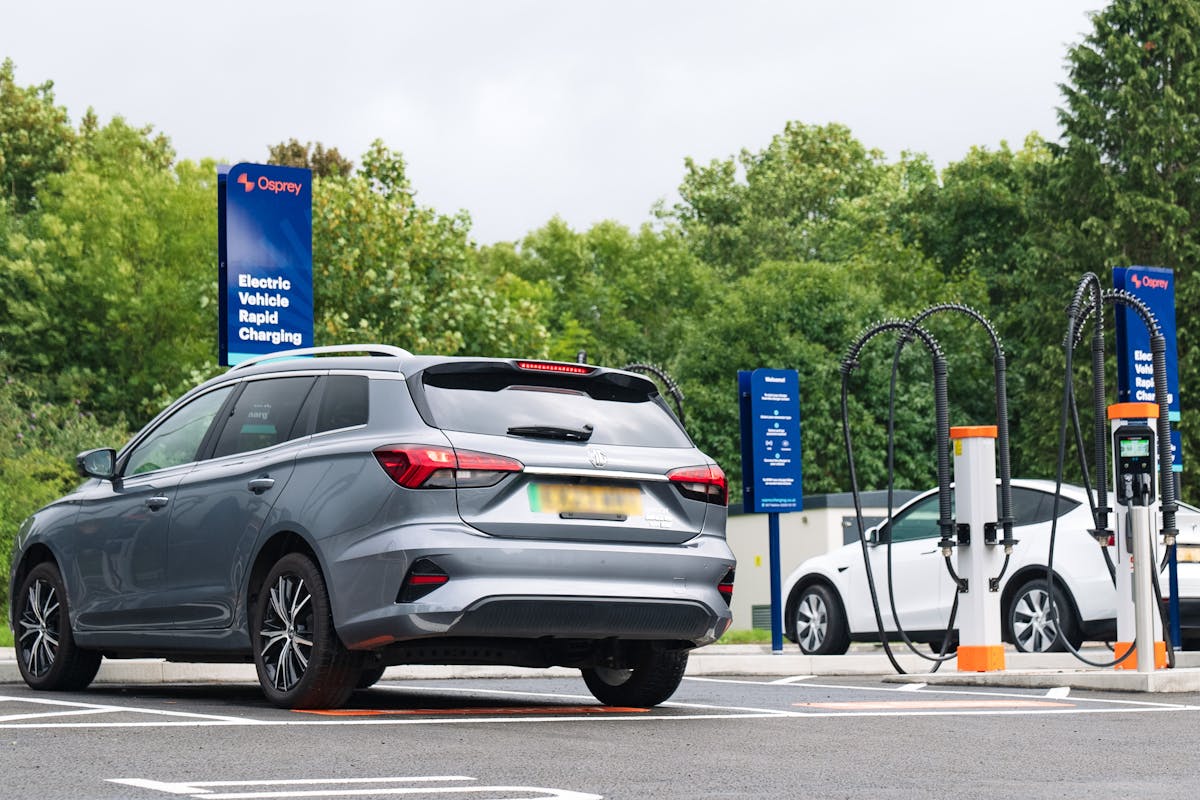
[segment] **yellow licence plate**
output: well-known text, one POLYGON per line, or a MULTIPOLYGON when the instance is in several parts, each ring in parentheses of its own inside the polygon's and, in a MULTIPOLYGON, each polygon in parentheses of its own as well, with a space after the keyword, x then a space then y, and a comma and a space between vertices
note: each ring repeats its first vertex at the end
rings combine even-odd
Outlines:
POLYGON ((640 490, 635 488, 549 484, 531 484, 528 489, 531 509, 535 512, 559 514, 563 513, 606 514, 630 516, 642 515, 642 498, 640 490))

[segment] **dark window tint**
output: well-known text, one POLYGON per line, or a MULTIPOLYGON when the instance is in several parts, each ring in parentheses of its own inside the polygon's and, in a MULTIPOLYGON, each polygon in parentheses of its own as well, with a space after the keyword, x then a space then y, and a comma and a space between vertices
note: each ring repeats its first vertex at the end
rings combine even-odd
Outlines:
POLYGON ((233 410, 220 435, 213 456, 217 457, 269 447, 293 438, 293 429, 300 407, 315 381, 314 377, 289 377, 248 382, 235 404, 233 410))
POLYGON ((366 376, 334 375, 324 379, 324 386, 315 428, 315 432, 331 430, 366 424, 368 420, 368 394, 369 382, 366 376))
POLYGON ((125 464, 125 475, 134 475, 188 463, 196 460, 199 449, 214 418, 234 387, 227 386, 207 393, 189 402, 156 426, 130 454, 125 464))
MULTIPOLYGON (((1012 510, 1015 526, 1033 525, 1050 521, 1054 515, 1054 493, 1019 487, 1012 487, 1012 510)), ((1060 496, 1057 510, 1060 517, 1080 505, 1076 501, 1060 496)))
MULTIPOLYGON (((895 542, 940 536, 938 527, 939 509, 938 496, 934 494, 896 516, 892 529, 895 542)), ((1048 492, 1020 487, 1012 487, 1012 508, 1015 527, 1043 523, 1052 520, 1054 511, 1054 495, 1048 492)), ((1060 496, 1057 513, 1060 517, 1080 505, 1076 501, 1060 496)), ((997 515, 1002 507, 1000 500, 1000 487, 997 485, 997 515)), ((952 514, 956 512, 953 489, 951 499, 952 514)))
MULTIPOLYGON (((653 382, 637 377, 614 373, 577 377, 531 373, 494 365, 464 367, 457 365, 455 370, 426 370, 423 376, 423 394, 430 423, 442 429, 509 436, 511 430, 536 428, 585 433, 583 440, 591 443, 655 447, 689 447, 693 445, 659 396, 653 382)), ((530 438, 554 440, 554 433, 532 434, 530 438)))

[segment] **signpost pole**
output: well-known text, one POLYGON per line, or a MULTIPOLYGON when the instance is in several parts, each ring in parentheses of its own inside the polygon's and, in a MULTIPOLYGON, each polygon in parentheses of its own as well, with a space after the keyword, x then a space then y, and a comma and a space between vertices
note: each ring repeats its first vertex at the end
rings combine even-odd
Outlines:
POLYGON ((771 511, 768 515, 769 543, 770 577, 772 633, 772 654, 782 654, 783 648, 781 586, 780 541, 780 531, 779 514, 771 511))

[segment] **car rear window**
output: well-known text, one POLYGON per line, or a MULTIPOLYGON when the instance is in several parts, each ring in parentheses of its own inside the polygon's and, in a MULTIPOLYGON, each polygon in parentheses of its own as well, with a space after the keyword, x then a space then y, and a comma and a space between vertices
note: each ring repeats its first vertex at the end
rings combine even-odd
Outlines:
MULTIPOLYGON (((1015 526, 1023 526, 1044 523, 1054 518, 1055 504, 1054 493, 1020 487, 1012 487, 1012 508, 1015 526)), ((1081 503, 1061 495, 1058 500, 1057 510, 1060 517, 1076 508, 1081 503)), ((999 509, 999 497, 997 501, 999 509)))
POLYGON ((315 433, 367 424, 369 415, 369 382, 367 376, 345 375, 331 375, 325 379, 323 392, 315 426, 315 433))
POLYGON ((212 457, 219 457, 266 448, 294 438, 293 428, 301 407, 315 381, 314 377, 301 376, 249 381, 235 404, 218 438, 212 457))
POLYGON ((663 401, 653 383, 641 377, 606 372, 592 377, 533 373, 491 363, 478 365, 460 364, 429 368, 421 374, 422 413, 429 424, 448 430, 509 436, 511 428, 546 427, 572 431, 591 430, 586 441, 596 444, 660 447, 692 447, 692 442, 663 401))

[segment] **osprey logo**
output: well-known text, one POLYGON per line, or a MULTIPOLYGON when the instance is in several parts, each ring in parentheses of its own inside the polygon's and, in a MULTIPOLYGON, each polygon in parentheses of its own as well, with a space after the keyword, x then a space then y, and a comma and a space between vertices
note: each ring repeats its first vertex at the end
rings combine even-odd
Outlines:
POLYGON ((589 448, 587 452, 588 460, 591 465, 596 468, 602 468, 606 466, 608 462, 608 458, 604 452, 600 450, 592 448, 589 448))
POLYGON ((1165 289, 1169 288, 1168 280, 1135 274, 1132 275, 1131 281, 1136 288, 1159 289, 1165 289))
POLYGON ((301 183, 293 181, 274 180, 262 175, 256 179, 249 177, 247 173, 243 173, 238 176, 236 182, 243 186, 245 193, 252 192, 257 188, 275 194, 285 193, 298 196, 303 187, 301 183))

